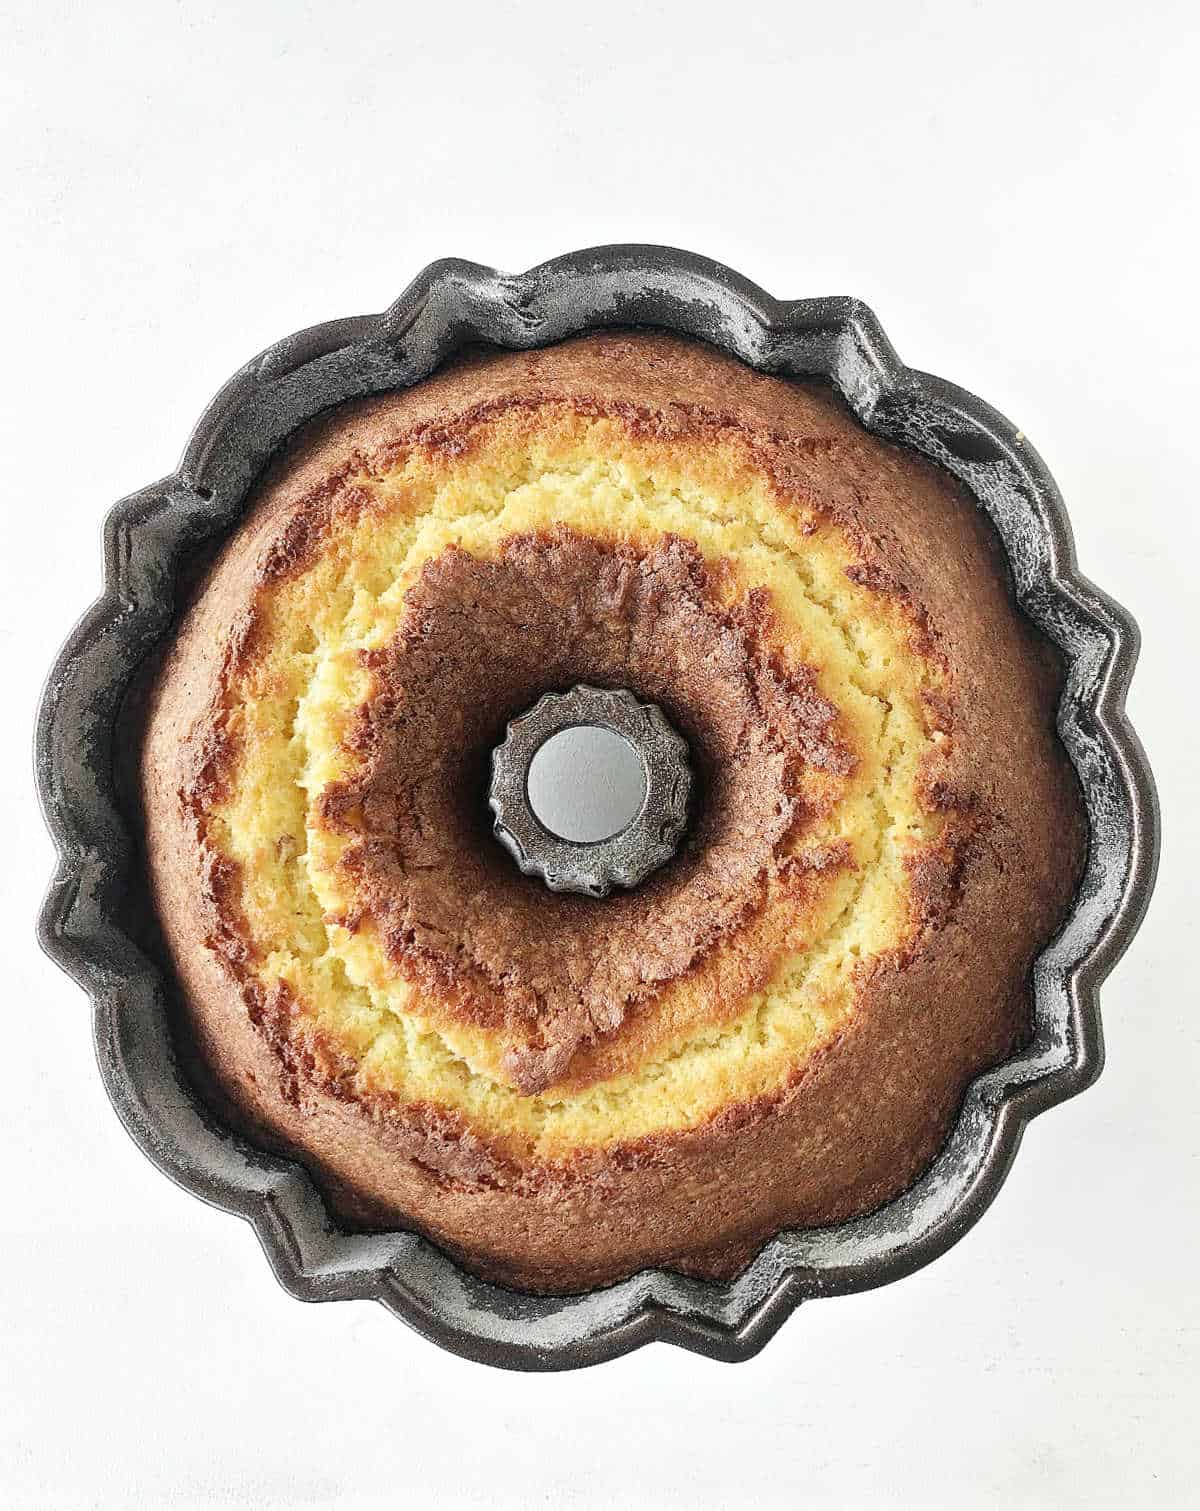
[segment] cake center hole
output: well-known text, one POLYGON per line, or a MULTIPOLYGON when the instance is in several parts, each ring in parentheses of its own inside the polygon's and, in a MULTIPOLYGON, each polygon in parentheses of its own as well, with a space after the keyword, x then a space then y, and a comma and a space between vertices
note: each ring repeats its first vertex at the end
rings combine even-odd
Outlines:
POLYGON ((642 758, 631 743, 612 729, 594 724, 566 728, 549 737, 535 752, 529 765, 526 786, 529 805, 538 822, 554 836, 573 843, 597 843, 621 833, 637 818, 646 795, 646 774, 642 758))

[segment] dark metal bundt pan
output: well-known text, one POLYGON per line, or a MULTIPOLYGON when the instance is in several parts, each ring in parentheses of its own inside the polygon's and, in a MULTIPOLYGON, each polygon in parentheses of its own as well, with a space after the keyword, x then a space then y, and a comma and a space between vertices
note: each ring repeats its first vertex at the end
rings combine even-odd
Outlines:
POLYGON ((432 264, 383 315, 328 322, 285 339, 241 368, 207 407, 174 474, 117 504, 105 523, 105 591, 72 633, 49 676, 37 725, 36 776, 60 861, 39 922, 43 947, 91 996, 99 1064, 110 1097, 135 1142, 172 1178, 206 1200, 251 1221, 283 1286, 300 1299, 375 1298, 443 1347, 497 1366, 544 1370, 593 1364, 659 1339, 730 1361, 754 1355, 801 1300, 876 1287, 924 1265, 966 1232, 997 1193, 1029 1118, 1089 1086, 1103 1064, 1097 987, 1130 941, 1148 902, 1156 867, 1158 819, 1152 777, 1122 708, 1139 641, 1133 619, 1077 573, 1069 526, 1053 479, 1020 432, 986 404, 951 384, 904 367, 869 309, 850 297, 777 302, 726 267, 661 247, 618 246, 571 254, 516 277, 455 259, 432 264), (178 569, 192 551, 232 529, 264 464, 302 422, 339 401, 417 383, 466 341, 525 349, 612 324, 660 326, 707 340, 766 372, 832 381, 867 429, 926 454, 964 481, 994 522, 1007 548, 1021 605, 1063 651, 1070 668, 1057 722, 1085 790, 1090 823, 1089 865, 1068 921, 1034 966, 1036 1035, 1029 1049, 973 1082, 949 1144, 912 1190, 871 1214, 824 1230, 783 1232, 730 1284, 703 1283, 655 1270, 585 1296, 549 1298, 513 1293, 472 1277, 431 1244, 407 1232, 351 1235, 337 1228, 301 1165, 261 1152, 223 1127, 190 1087, 171 1039, 170 984, 125 927, 146 897, 138 853, 117 792, 118 721, 130 681, 174 621, 178 569))

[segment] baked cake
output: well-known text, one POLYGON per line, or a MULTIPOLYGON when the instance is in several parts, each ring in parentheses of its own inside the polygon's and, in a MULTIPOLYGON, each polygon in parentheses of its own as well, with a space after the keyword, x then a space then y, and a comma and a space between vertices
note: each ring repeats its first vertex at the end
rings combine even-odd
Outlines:
POLYGON ((1076 780, 1053 728, 1061 675, 1055 655, 1014 606, 1003 556, 982 512, 945 472, 864 432, 831 391, 760 374, 707 346, 659 333, 607 332, 530 353, 473 352, 412 389, 347 406, 314 423, 275 464, 192 601, 151 693, 141 769, 149 875, 195 1049, 244 1126, 302 1158, 344 1222, 419 1230, 488 1279, 536 1292, 581 1291, 654 1264, 709 1278, 733 1276, 771 1233, 861 1214, 906 1188, 940 1149, 972 1077, 1010 1054, 1030 1029, 1030 963, 1061 921, 1080 872, 1086 835, 1076 780), (692 820, 676 855, 638 887, 600 899, 555 893, 521 872, 490 830, 488 763, 513 716, 575 683, 624 689, 658 706, 687 741, 695 777, 692 820))

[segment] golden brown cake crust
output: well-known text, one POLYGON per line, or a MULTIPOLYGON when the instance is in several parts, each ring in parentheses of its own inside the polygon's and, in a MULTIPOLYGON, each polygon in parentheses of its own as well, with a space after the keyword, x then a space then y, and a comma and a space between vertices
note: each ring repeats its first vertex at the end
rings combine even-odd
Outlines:
MULTIPOLYGON (((190 608, 151 693, 141 771, 148 864, 158 911, 200 1055, 244 1120, 302 1154, 337 1209, 353 1221, 416 1227, 491 1279, 533 1290, 582 1290, 656 1263, 711 1277, 732 1275, 765 1237, 785 1226, 825 1224, 869 1209, 908 1186, 943 1143, 970 1078, 1008 1053, 1028 1029, 1028 966, 1061 920, 1081 867, 1085 831, 1074 775, 1052 731, 1060 680, 1054 655, 1013 606, 994 534, 973 503, 944 473, 865 434, 830 393, 760 375, 707 347, 664 334, 613 332, 526 354, 478 354, 406 392, 351 406, 314 425, 272 470, 190 608), (346 520, 381 505, 360 483, 417 453, 430 467, 462 468, 491 426, 535 438, 553 412, 602 421, 657 458, 731 445, 780 501, 851 543, 845 577, 905 625, 907 653, 938 670, 924 697, 926 730, 936 733, 916 786, 936 830, 906 853, 909 916, 895 944, 854 967, 852 1010, 770 1091, 715 1106, 692 1123, 543 1156, 480 1117, 364 1082, 345 1044, 311 1024, 286 980, 264 985, 262 934, 246 916, 241 864, 211 836, 211 817, 229 797, 244 731, 230 712, 229 687, 260 669, 273 592, 341 542, 346 520)), ((427 559, 408 588, 399 633, 357 658, 372 691, 344 732, 354 770, 325 784, 312 822, 336 852, 348 904, 324 920, 347 934, 375 930, 390 968, 415 983, 438 1024, 499 1036, 498 1075, 523 1096, 606 1085, 636 1069, 667 1032, 657 1012, 675 981, 701 981, 667 1027, 723 1025, 764 986, 785 947, 788 912, 857 867, 848 846, 828 842, 828 818, 853 779, 863 743, 803 660, 786 658, 770 593, 738 586, 736 570, 671 530, 645 541, 603 537, 569 522, 549 530, 515 530, 487 557, 451 545, 427 559), (692 743, 707 794, 690 844, 664 875, 611 903, 548 896, 516 873, 476 816, 479 762, 507 718, 548 689, 578 680, 627 684, 662 704, 692 743)))

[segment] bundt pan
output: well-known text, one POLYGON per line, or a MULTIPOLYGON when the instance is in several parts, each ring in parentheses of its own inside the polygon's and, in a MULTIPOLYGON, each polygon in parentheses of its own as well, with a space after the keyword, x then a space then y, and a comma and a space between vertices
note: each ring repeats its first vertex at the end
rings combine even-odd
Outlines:
POLYGON ((181 1186, 252 1223, 282 1284, 301 1300, 377 1299, 427 1337, 469 1358, 516 1369, 558 1369, 600 1362, 659 1338, 727 1361, 752 1357, 801 1300, 874 1287, 909 1273, 941 1253, 976 1221, 1000 1187, 1029 1118, 1089 1086, 1103 1064, 1097 988, 1131 939, 1149 899, 1157 855, 1157 812, 1151 777, 1122 707, 1139 640, 1132 618, 1077 573, 1069 527, 1054 481, 1021 432, 978 398, 901 364, 870 310, 849 297, 778 302, 728 269, 693 255, 655 247, 619 246, 571 254, 516 277, 455 259, 432 264, 383 315, 336 320, 283 339, 235 373, 204 413, 176 472, 116 505, 106 521, 105 592, 77 626, 51 672, 40 710, 36 758, 41 797, 60 860, 39 924, 44 948, 91 996, 99 1064, 111 1100, 136 1143, 181 1186), (238 521, 250 490, 270 458, 302 423, 341 401, 416 384, 467 342, 531 349, 588 329, 610 326, 658 326, 707 341, 765 372, 832 383, 868 430, 927 455, 961 480, 994 522, 1006 548, 1020 605, 1061 650, 1069 668, 1057 725, 1084 789, 1090 830, 1087 868, 1066 924, 1033 967, 1035 1034, 1027 1049, 973 1081, 948 1144, 915 1186, 878 1210, 830 1228, 779 1233, 731 1283, 709 1283, 651 1270, 603 1290, 567 1297, 521 1295, 476 1278, 412 1232, 349 1233, 334 1223, 304 1167, 235 1137, 194 1090, 183 1045, 173 1042, 173 985, 161 968, 123 774, 135 743, 138 675, 172 626, 188 577, 238 521))

